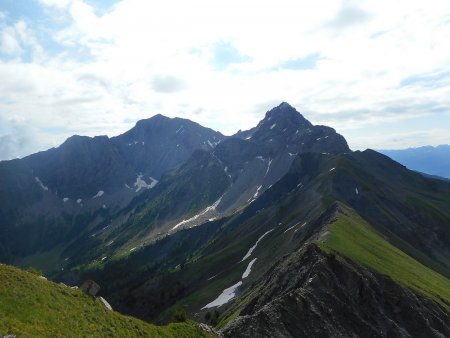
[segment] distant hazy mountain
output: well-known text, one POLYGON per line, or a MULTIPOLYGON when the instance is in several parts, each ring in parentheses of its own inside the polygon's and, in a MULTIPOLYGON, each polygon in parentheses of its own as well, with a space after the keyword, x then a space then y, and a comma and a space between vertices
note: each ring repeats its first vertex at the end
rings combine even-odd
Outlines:
POLYGON ((450 179, 450 145, 440 145, 436 147, 427 146, 416 148, 412 148, 397 150, 380 150, 380 152, 390 157, 396 161, 404 165, 409 169, 425 173, 431 175, 435 175, 450 179))

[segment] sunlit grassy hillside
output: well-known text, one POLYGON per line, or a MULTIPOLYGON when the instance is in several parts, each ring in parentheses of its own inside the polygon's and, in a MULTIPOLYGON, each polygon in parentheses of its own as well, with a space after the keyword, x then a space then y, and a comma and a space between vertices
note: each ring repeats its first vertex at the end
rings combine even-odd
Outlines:
POLYGON ((194 323, 173 323, 164 327, 152 325, 132 317, 128 317, 107 309, 99 299, 87 295, 80 291, 45 280, 34 274, 9 266, 0 264, 0 336, 11 334, 20 337, 81 337, 85 336, 94 337, 210 337, 194 323))

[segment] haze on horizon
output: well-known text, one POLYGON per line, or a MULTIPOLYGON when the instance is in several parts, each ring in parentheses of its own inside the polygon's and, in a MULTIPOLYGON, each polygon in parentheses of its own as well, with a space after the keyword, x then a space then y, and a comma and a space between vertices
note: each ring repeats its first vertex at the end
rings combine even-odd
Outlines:
POLYGON ((136 0, 31 0, 27 1, 3 0, 0 5, 0 160, 19 157, 60 144, 71 135, 117 135, 132 127, 136 121, 157 114, 187 118, 228 135, 255 126, 269 109, 284 101, 292 105, 313 123, 331 126, 345 136, 352 149, 396 149, 426 145, 450 144, 450 1, 314 1, 216 1, 196 0, 188 2, 169 0, 158 4, 136 0))

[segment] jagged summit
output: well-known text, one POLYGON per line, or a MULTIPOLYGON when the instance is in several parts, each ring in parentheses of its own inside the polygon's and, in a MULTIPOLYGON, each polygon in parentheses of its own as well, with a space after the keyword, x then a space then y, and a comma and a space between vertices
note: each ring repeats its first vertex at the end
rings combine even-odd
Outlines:
POLYGON ((293 107, 284 101, 282 103, 266 112, 264 119, 261 120, 256 127, 246 131, 241 131, 234 135, 235 137, 251 141, 270 148, 270 152, 275 154, 285 151, 291 154, 296 154, 304 152, 335 153, 349 152, 349 148, 345 139, 332 128, 324 126, 315 126, 293 107))
POLYGON ((288 122, 294 124, 302 124, 306 126, 313 126, 308 120, 304 118, 302 114, 296 110, 296 109, 286 102, 282 102, 281 104, 273 108, 267 112, 264 119, 259 123, 263 124, 267 122, 275 123, 276 122, 288 122))
POLYGON ((272 133, 283 132, 294 133, 300 130, 311 128, 313 125, 306 119, 293 107, 286 102, 282 102, 281 104, 273 108, 267 112, 264 119, 259 122, 257 129, 264 131, 268 130, 272 133))
POLYGON ((245 139, 253 139, 254 141, 271 139, 271 138, 283 135, 284 138, 289 135, 291 136, 296 133, 297 135, 302 131, 309 129, 314 126, 307 120, 303 116, 303 115, 287 102, 283 102, 266 112, 265 117, 260 121, 256 127, 246 131, 240 131, 233 136, 245 139))

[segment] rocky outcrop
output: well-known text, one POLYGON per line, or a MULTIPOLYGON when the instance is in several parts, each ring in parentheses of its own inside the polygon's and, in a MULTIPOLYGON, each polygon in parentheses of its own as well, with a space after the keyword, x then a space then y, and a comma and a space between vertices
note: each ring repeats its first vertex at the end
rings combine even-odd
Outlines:
POLYGON ((87 294, 91 295, 92 296, 96 296, 98 292, 100 289, 100 287, 95 281, 91 280, 87 280, 80 286, 80 290, 81 290, 87 294))
POLYGON ((275 267, 262 282, 257 293, 243 309, 238 317, 223 329, 224 337, 448 337, 450 333, 449 311, 432 301, 416 294, 387 277, 375 273, 353 262, 332 254, 325 253, 312 243, 304 250, 293 254, 275 267))

